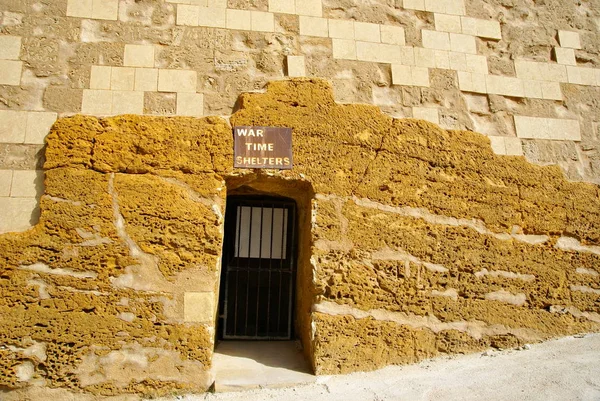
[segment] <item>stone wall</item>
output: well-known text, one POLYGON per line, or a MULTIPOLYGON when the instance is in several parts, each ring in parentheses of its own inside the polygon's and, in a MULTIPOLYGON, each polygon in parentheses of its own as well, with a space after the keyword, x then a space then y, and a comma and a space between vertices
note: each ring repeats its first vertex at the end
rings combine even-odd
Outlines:
POLYGON ((341 373, 411 362, 442 354, 468 353, 490 347, 506 348, 563 335, 600 330, 600 189, 596 184, 567 182, 558 166, 542 167, 529 164, 524 157, 495 155, 486 136, 466 131, 449 131, 419 119, 393 119, 371 105, 336 105, 331 85, 321 80, 295 80, 269 83, 266 93, 241 95, 231 125, 287 126, 293 129, 294 170, 281 171, 233 170, 231 126, 222 118, 124 116, 102 119, 80 116, 58 119, 48 137, 40 221, 31 231, 0 236, 0 337, 3 344, 1 385, 14 400, 41 389, 57 388, 103 394, 135 393, 148 395, 205 390, 212 383, 210 365, 214 343, 225 197, 244 187, 298 199, 301 219, 295 324, 306 354, 317 374, 341 373))
POLYGON ((3 0, 0 9, 0 232, 23 231, 37 222, 44 138, 56 118, 80 113, 101 116, 129 113, 168 116, 231 115, 239 93, 260 90, 271 80, 299 76, 326 78, 333 83, 335 96, 339 102, 376 104, 394 118, 414 117, 440 124, 442 128, 475 131, 488 135, 496 154, 523 155, 538 164, 559 164, 570 180, 600 183, 600 164, 597 99, 600 85, 599 8, 594 2, 503 0, 379 0, 372 2, 336 0, 140 0, 3 0))
POLYGON ((223 181, 216 175, 223 171, 231 148, 230 130, 223 119, 198 120, 157 118, 141 120, 131 116, 106 120, 77 116, 58 120, 48 138, 45 168, 45 191, 42 197, 40 222, 29 232, 3 236, 0 240, 0 268, 2 367, 0 386, 5 389, 44 385, 105 395, 124 393, 163 394, 167 392, 206 390, 213 380, 208 370, 212 356, 224 208, 223 181))

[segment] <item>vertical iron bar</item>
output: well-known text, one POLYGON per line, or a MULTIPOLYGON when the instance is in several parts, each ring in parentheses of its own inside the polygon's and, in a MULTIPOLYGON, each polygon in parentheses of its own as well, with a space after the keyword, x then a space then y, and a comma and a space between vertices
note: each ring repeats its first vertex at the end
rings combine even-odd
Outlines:
POLYGON ((236 229, 237 245, 238 243, 237 252, 237 256, 236 263, 237 267, 236 272, 236 284, 234 310, 234 331, 233 336, 237 335, 237 315, 238 309, 239 275, 239 264, 240 252, 241 238, 241 234, 242 226, 241 228, 242 212, 242 208, 238 203, 236 206, 237 219, 236 219, 238 223, 236 229))
POLYGON ((288 251, 287 257, 288 255, 290 262, 289 291, 288 314, 288 331, 287 338, 291 337, 292 315, 293 293, 295 270, 294 272, 295 258, 295 228, 296 218, 295 203, 291 207, 292 214, 288 218, 291 222, 291 238, 288 238, 289 240, 287 244, 290 244, 286 247, 288 251))
POLYGON ((262 257, 262 244, 264 211, 264 202, 261 201, 261 218, 260 225, 259 248, 259 259, 257 283, 257 293, 256 308, 255 331, 255 336, 258 336, 259 309, 260 295, 260 284, 262 257))
POLYGON ((250 277, 250 264, 252 253, 251 245, 252 243, 252 229, 253 207, 251 203, 250 210, 249 232, 248 239, 248 248, 247 271, 247 281, 245 311, 244 335, 247 335, 248 327, 248 312, 249 308, 248 303, 249 299, 250 277))
POLYGON ((278 314, 277 327, 278 331, 280 330, 281 314, 281 299, 282 295, 281 293, 282 287, 281 289, 282 281, 282 266, 284 259, 283 260, 284 250, 284 245, 287 244, 287 239, 285 236, 285 232, 287 223, 285 214, 286 208, 282 208, 282 226, 281 239, 280 262, 279 277, 278 310, 278 314))
POLYGON ((271 221, 270 234, 269 251, 268 284, 267 309, 267 331, 266 335, 269 336, 271 335, 270 322, 270 314, 271 292, 272 270, 273 243, 273 238, 274 216, 274 208, 275 204, 273 202, 271 205, 271 221))

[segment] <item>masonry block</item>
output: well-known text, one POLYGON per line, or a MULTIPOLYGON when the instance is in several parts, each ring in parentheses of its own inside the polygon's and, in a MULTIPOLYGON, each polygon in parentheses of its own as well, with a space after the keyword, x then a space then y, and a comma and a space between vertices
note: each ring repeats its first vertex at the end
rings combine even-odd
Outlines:
POLYGON ((332 39, 332 44, 333 58, 336 59, 357 60, 356 46, 356 42, 354 40, 342 39, 336 39, 332 39))
POLYGON ((392 78, 392 84, 395 85, 412 86, 412 77, 411 66, 407 66, 398 64, 392 64, 391 68, 392 78))
POLYGON ((598 84, 596 77, 596 72, 593 68, 588 68, 572 66, 567 66, 566 68, 567 70, 568 82, 572 84, 582 85, 587 86, 597 86, 598 84))
POLYGON ((44 144, 45 137, 47 136, 52 126, 57 119, 57 113, 51 112, 28 112, 27 119, 27 124, 24 143, 29 144, 44 144))
POLYGON ((464 2, 464 0, 437 0, 443 2, 445 6, 445 13, 455 15, 462 16, 466 14, 466 10, 464 2))
POLYGON ((380 25, 371 23, 359 22, 354 22, 354 31, 355 39, 357 40, 371 42, 381 42, 380 25))
POLYGON ((153 92, 157 91, 158 85, 158 69, 152 68, 135 68, 135 76, 134 91, 142 91, 153 92))
POLYGON ((500 136, 488 136, 489 141, 490 139, 490 144, 493 152, 498 155, 506 155, 506 153, 505 138, 500 136))
POLYGON ((403 0, 403 8, 406 9, 425 11, 425 0, 403 0))
POLYGON ((436 31, 448 32, 457 33, 462 33, 461 20, 460 16, 444 14, 436 13, 434 15, 435 27, 436 31))
POLYGON ((424 67, 418 66, 411 66, 411 72, 413 84, 415 86, 426 87, 430 87, 429 73, 429 69, 424 67))
POLYGON ((71 17, 84 18, 92 18, 93 0, 68 0, 67 5, 66 15, 71 17))
POLYGON ((504 139, 505 145, 506 155, 515 156, 523 156, 524 153, 523 150, 521 139, 514 137, 505 137, 504 139))
POLYGON ((429 12, 440 13, 446 13, 446 0, 425 0, 425 10, 429 12))
POLYGON ((227 29, 244 30, 250 31, 252 27, 251 12, 247 10, 227 9, 226 12, 226 25, 227 29))
POLYGON ((305 65, 305 56, 287 56, 287 75, 290 77, 301 77, 306 76, 305 65))
POLYGON ((488 65, 486 56, 477 55, 471 54, 465 54, 466 71, 474 73, 481 74, 485 75, 489 73, 488 65))
POLYGON ((17 36, 5 35, 0 35, 0 59, 9 60, 19 60, 20 53, 21 47, 21 37, 17 36))
POLYGON ((144 92, 136 91, 113 91, 112 96, 111 114, 117 115, 124 114, 143 114, 144 102, 144 92))
POLYGON ((543 99, 543 94, 541 85, 541 81, 529 80, 523 80, 524 97, 538 99, 543 99))
POLYGON ((473 73, 462 71, 458 71, 459 88, 461 91, 485 94, 487 91, 485 75, 473 73))
POLYGON ((227 0, 207 0, 207 7, 210 8, 219 8, 223 9, 227 8, 227 0))
POLYGON ((19 61, 11 60, 0 60, 0 85, 9 85, 16 86, 20 85, 22 69, 23 62, 19 61))
POLYGON ((488 93, 486 81, 486 75, 475 73, 471 73, 471 76, 473 92, 478 93, 488 93))
POLYGON ((195 93, 177 93, 177 99, 176 114, 180 116, 185 116, 200 117, 204 115, 203 94, 195 93))
POLYGON ((111 90, 130 91, 134 91, 135 79, 135 68, 127 67, 112 67, 111 74, 111 90))
POLYGON ((399 54, 399 58, 398 62, 404 65, 408 65, 412 66, 416 64, 415 61, 415 48, 411 46, 399 46, 397 51, 399 54))
POLYGON ((478 32, 477 25, 477 19, 475 18, 462 16, 460 17, 461 21, 461 28, 462 32, 461 33, 474 36, 477 36, 478 32))
POLYGON ((482 37, 482 38, 491 39, 501 40, 502 36, 500 22, 491 20, 475 19, 476 28, 476 32, 475 36, 482 37))
POLYGON ((516 130, 518 138, 529 139, 564 140, 581 141, 580 123, 576 120, 556 119, 522 116, 514 116, 516 130))
POLYGON ((124 65, 128 67, 147 67, 151 68, 154 67, 155 50, 153 45, 134 45, 126 44, 124 52, 124 65))
POLYGON ((575 66, 577 64, 574 49, 567 48, 555 47, 553 51, 554 57, 558 64, 575 66))
POLYGON ((196 92, 197 84, 197 74, 195 71, 166 69, 159 69, 158 86, 158 92, 196 92))
POLYGON ((514 62, 516 74, 517 77, 522 79, 529 80, 533 80, 541 78, 541 72, 539 68, 540 63, 523 60, 515 60, 514 62))
POLYGON ((560 83, 554 82, 540 81, 540 85, 542 90, 542 98, 549 100, 563 100, 562 89, 561 91, 560 83))
POLYGON ((450 69, 458 71, 468 71, 466 57, 465 53, 449 52, 449 55, 450 69))
POLYGON ((514 97, 525 97, 524 93, 523 80, 516 78, 492 75, 486 75, 486 86, 488 93, 493 94, 514 97))
POLYGON ((90 89, 97 89, 110 90, 111 84, 112 66, 99 66, 95 65, 91 67, 90 84, 90 89))
POLYGON ((415 61, 414 63, 416 66, 430 68, 436 68, 436 63, 435 50, 431 49, 415 47, 414 50, 414 57, 415 61))
POLYGON ((295 0, 295 13, 302 16, 306 16, 321 17, 322 15, 322 0, 295 0))
POLYGON ((272 13, 257 11, 250 11, 251 15, 251 30, 261 32, 274 32, 275 28, 274 18, 274 14, 272 13))
POLYGON ((111 20, 118 20, 118 14, 119 0, 93 0, 92 7, 92 19, 111 20))
POLYGON ((514 116, 514 119, 517 136, 524 139, 550 139, 545 137, 548 133, 548 126, 547 119, 543 118, 520 116, 514 116))
POLYGON ((200 6, 181 4, 177 4, 176 21, 176 25, 193 26, 198 26, 199 20, 200 6))
POLYGON ((216 7, 200 7, 199 10, 198 25, 205 27, 226 28, 227 20, 227 12, 226 8, 216 7))
POLYGON ((83 90, 83 94, 81 111, 83 114, 98 115, 110 115, 112 111, 112 91, 108 90, 99 90, 91 89, 89 90, 83 90))
POLYGON ((456 15, 465 15, 465 9, 464 0, 425 0, 425 10, 431 12, 436 13, 440 13, 456 15))
POLYGON ((441 32, 426 30, 421 30, 422 34, 423 47, 432 49, 441 50, 451 50, 450 39, 448 32, 441 32))
POLYGON ((561 47, 575 49, 582 49, 579 32, 560 30, 558 32, 558 40, 561 47))
POLYGON ((279 13, 296 14, 296 0, 268 0, 268 11, 274 13, 279 13))
POLYGON ((399 64, 392 64, 392 85, 417 86, 427 87, 430 85, 429 78, 428 69, 426 68, 414 66, 406 66, 399 64))
POLYGON ((0 170, 0 197, 8 197, 10 194, 12 181, 12 177, 13 171, 11 170, 0 170))
POLYGON ((399 26, 387 25, 380 25, 381 41, 382 43, 393 44, 403 46, 405 46, 406 42, 405 35, 405 29, 399 26))
POLYGON ((440 50, 435 50, 435 64, 436 62, 435 68, 442 69, 450 69, 450 67, 449 52, 440 50))
POLYGON ((550 119, 549 126, 550 130, 558 132, 562 132, 563 140, 576 141, 581 141, 581 130, 579 122, 577 120, 557 119, 550 119))
POLYGON ((366 42, 356 41, 356 52, 358 60, 363 61, 385 63, 400 63, 401 61, 399 47, 394 45, 366 42))
POLYGON ((567 66, 555 64, 547 63, 538 63, 539 75, 537 79, 553 82, 561 82, 565 83, 569 81, 568 79, 567 66))
POLYGON ((320 18, 307 16, 299 16, 299 29, 300 35, 309 36, 324 37, 328 37, 329 35, 328 19, 324 18, 320 18))
POLYGON ((184 322, 207 323, 212 322, 215 314, 214 297, 215 297, 214 293, 206 292, 186 292, 184 295, 184 322))
POLYGON ((39 170, 15 170, 13 172, 10 196, 14 198, 34 198, 43 192, 43 171, 39 170))
POLYGON ((34 198, 18 198, 4 197, 0 199, 0 210, 3 210, 3 217, 0 221, 0 233, 13 232, 21 232, 29 229, 38 222, 39 216, 38 201, 34 198))
MULTIPOLYGON (((459 34, 453 33, 449 34, 450 41, 450 45, 451 51, 472 54, 477 54, 477 49, 475 37, 470 35, 459 34)), ((444 48, 439 50, 445 50, 444 48)))
POLYGON ((27 112, 23 111, 0 110, 0 143, 24 143, 27 123, 27 112))
POLYGON ((329 19, 328 23, 329 27, 329 35, 331 38, 346 39, 355 39, 354 32, 354 22, 350 20, 329 19))
POLYGON ((413 118, 428 121, 439 125, 439 114, 437 108, 425 107, 413 107, 413 118))

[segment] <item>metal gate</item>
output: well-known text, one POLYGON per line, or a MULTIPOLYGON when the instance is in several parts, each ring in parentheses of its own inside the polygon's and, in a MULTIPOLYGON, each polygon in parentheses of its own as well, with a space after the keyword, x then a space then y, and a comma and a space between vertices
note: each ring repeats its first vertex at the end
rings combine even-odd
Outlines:
POLYGON ((286 340, 291 339, 295 273, 295 202, 286 199, 270 198, 228 197, 225 224, 225 236, 221 290, 220 309, 221 339, 286 340))

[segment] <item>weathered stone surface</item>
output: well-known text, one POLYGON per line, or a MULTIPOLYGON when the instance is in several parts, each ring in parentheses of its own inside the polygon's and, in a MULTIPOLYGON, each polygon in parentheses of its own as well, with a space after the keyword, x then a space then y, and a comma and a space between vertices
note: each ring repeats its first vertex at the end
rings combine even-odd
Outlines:
MULTIPOLYGON (((184 293, 216 293, 226 194, 273 193, 297 200, 299 212, 299 247, 295 328, 317 373, 336 373, 378 368, 391 363, 410 363, 442 353, 466 353, 492 346, 504 348, 561 335, 600 330, 600 195, 598 185, 567 182, 559 168, 529 165, 523 157, 496 156, 485 136, 465 131, 447 131, 421 120, 395 120, 370 105, 336 105, 330 84, 320 80, 300 79, 270 83, 266 93, 242 94, 230 124, 292 127, 295 169, 287 171, 246 171, 233 169, 231 126, 222 118, 144 117, 128 115, 104 119, 80 116, 58 119, 47 138, 45 190, 41 203, 40 223, 27 233, 0 236, 0 339, 3 343, 0 385, 15 389, 35 383, 105 394, 136 393, 151 395, 175 391, 204 391, 208 386, 214 324, 185 324, 184 293), (117 362, 125 356, 149 361, 143 368, 126 368, 117 362), (20 382, 15 370, 24 362, 34 369, 30 379, 20 382), (39 343, 46 351, 33 354, 25 349, 39 343), (158 376, 158 360, 166 372, 158 376)), ((217 311, 207 311, 201 316, 215 316, 217 311)), ((210 295, 200 297, 210 306, 210 295)))
POLYGON ((0 144, 0 169, 5 170, 9 170, 13 169, 18 170, 38 170, 42 168, 45 159, 44 154, 44 150, 42 145, 16 144, 0 144))

